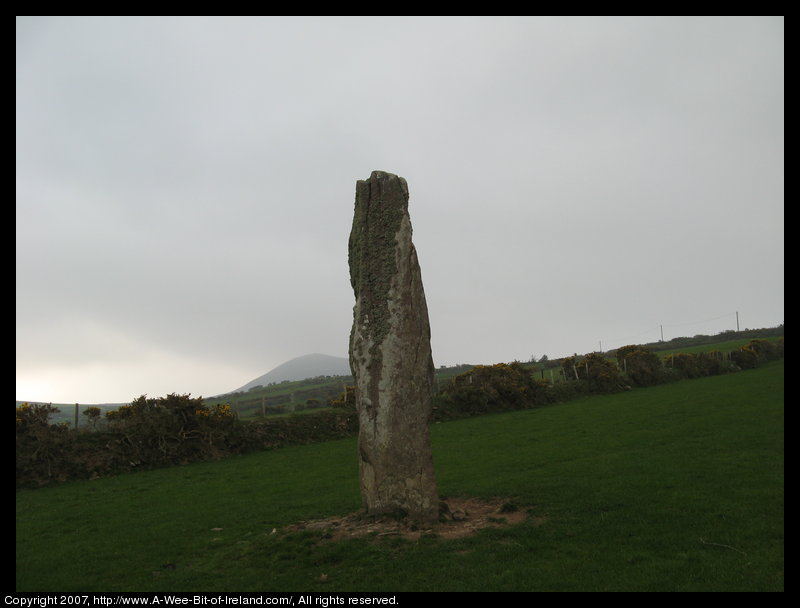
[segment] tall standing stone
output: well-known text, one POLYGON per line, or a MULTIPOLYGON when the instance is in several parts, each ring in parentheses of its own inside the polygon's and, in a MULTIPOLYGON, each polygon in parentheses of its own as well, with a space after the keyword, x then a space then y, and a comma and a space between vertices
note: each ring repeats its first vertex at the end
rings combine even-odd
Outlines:
POLYGON ((363 506, 369 514, 400 512, 420 521, 436 521, 439 506, 430 439, 431 401, 434 379, 434 368, 430 345, 430 329, 427 308, 408 210, 408 188, 405 179, 386 172, 374 171, 368 180, 357 181, 354 218, 349 243, 350 277, 356 300, 350 342, 350 364, 356 383, 356 403, 359 419, 360 482, 363 506))

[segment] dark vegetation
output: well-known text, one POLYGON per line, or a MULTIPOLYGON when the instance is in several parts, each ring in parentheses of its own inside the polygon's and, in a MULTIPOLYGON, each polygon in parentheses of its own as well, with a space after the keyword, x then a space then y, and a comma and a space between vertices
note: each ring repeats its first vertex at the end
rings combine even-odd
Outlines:
POLYGON ((449 526, 480 524, 468 505, 466 522, 445 522, 431 530, 419 530, 417 539, 391 534, 398 521, 393 519, 366 534, 349 537, 338 523, 358 516, 360 501, 356 437, 220 459, 16 492, 16 591, 21 592, 261 592, 349 593, 537 591, 703 591, 784 591, 784 362, 778 359, 750 370, 613 393, 581 397, 556 406, 469 417, 431 426, 440 495, 448 504, 499 499, 518 510, 495 515, 498 526, 480 527, 466 536, 451 536, 449 526))
POLYGON ((712 335, 706 335, 700 334, 690 337, 677 337, 667 341, 662 341, 650 343, 643 345, 650 350, 655 351, 660 351, 681 349, 698 346, 710 345, 733 340, 746 339, 765 339, 778 337, 784 335, 784 325, 783 324, 772 328, 746 329, 741 331, 729 330, 712 335))
MULTIPOLYGON (((298 444, 313 443, 351 436, 358 430, 352 388, 345 385, 346 378, 308 380, 304 390, 305 406, 316 411, 290 416, 267 416, 267 395, 255 396, 253 408, 263 416, 241 421, 241 401, 225 402, 174 394, 159 398, 139 397, 128 405, 107 412, 104 417, 99 407, 84 409, 85 427, 76 430, 65 423, 51 424, 51 417, 59 410, 48 404, 21 404, 16 413, 16 487, 35 487, 58 482, 112 475, 134 470, 151 469, 298 444), (330 395, 332 385, 338 387, 338 393, 322 402, 317 391, 330 395)), ((434 404, 434 421, 442 421, 493 413, 539 407, 592 394, 617 392, 684 379, 715 375, 754 367, 784 355, 783 325, 773 330, 759 330, 764 337, 771 331, 772 341, 760 336, 727 354, 719 351, 672 353, 660 358, 649 344, 619 347, 613 354, 591 353, 550 362, 544 358, 538 364, 504 363, 488 366, 462 367, 454 371, 440 370, 434 404)), ((699 346, 687 338, 681 347, 699 346)), ((298 387, 285 387, 296 397, 298 387)))

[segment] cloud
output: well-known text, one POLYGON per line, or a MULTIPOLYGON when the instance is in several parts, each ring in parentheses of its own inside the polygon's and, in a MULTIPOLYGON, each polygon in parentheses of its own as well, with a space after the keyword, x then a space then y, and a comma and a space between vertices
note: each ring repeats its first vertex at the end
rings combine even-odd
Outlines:
MULTIPOLYGON (((742 313, 748 327, 783 322, 783 18, 414 18, 54 17, 17 19, 16 270, 18 377, 68 378, 72 363, 107 365, 98 400, 130 400, 130 390, 115 391, 124 376, 162 387, 170 377, 200 377, 193 394, 232 389, 292 357, 312 352, 346 355, 352 306, 346 255, 356 181, 376 169, 398 173, 409 180, 411 215, 432 322, 434 359, 439 364, 490 362, 592 349, 664 324, 680 324, 742 313), (106 339, 120 355, 116 373, 107 362, 118 359, 97 346, 106 339), (159 372, 146 361, 169 359, 159 372), (242 370, 227 389, 228 370, 242 370)), ((60 380, 64 389, 20 398, 87 401, 60 380)))

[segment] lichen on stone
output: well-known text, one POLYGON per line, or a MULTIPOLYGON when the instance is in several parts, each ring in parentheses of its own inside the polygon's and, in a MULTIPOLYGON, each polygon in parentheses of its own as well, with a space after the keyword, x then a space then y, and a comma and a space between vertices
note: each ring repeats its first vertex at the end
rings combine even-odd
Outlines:
POLYGON ((389 324, 388 296, 391 278, 397 271, 395 251, 396 237, 403 219, 408 213, 408 189, 404 179, 381 171, 374 171, 368 180, 358 180, 357 185, 354 218, 349 241, 349 260, 351 283, 356 296, 361 302, 360 316, 369 318, 374 344, 379 345, 388 332, 389 324))
POLYGON ((356 405, 359 417, 359 443, 362 496, 368 513, 402 510, 417 518, 428 519, 436 516, 437 495, 430 443, 429 429, 434 368, 430 350, 430 332, 427 310, 408 212, 408 188, 404 178, 376 170, 368 180, 357 181, 355 209, 348 250, 351 282, 356 299, 350 342, 350 363, 356 382, 356 405))

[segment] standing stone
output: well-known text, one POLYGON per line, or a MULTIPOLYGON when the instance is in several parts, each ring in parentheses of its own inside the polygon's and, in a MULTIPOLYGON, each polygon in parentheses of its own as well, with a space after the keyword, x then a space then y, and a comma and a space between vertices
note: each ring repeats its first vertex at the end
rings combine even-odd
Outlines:
POLYGON ((351 281, 356 300, 350 342, 350 364, 356 383, 356 403, 359 419, 360 484, 363 504, 368 514, 404 513, 418 522, 437 521, 439 505, 430 440, 431 401, 434 379, 434 368, 430 346, 430 329, 427 308, 408 210, 408 189, 405 178, 375 170, 368 180, 357 181, 354 218, 349 243, 349 262, 351 281))

